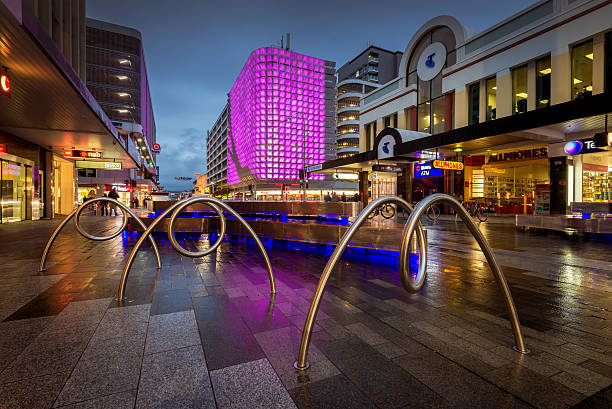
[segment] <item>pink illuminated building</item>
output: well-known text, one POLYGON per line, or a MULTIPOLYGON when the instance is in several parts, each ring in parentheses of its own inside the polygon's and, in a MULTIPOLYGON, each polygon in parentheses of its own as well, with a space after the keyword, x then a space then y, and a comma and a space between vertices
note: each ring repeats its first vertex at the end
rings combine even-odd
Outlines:
MULTIPOLYGON (((333 158, 334 122, 334 63, 281 48, 265 47, 252 52, 229 93, 230 120, 228 124, 228 184, 233 187, 279 182, 286 183, 300 180, 299 172, 302 168, 320 163, 333 158)), ((309 181, 323 180, 323 175, 309 175, 309 181)))

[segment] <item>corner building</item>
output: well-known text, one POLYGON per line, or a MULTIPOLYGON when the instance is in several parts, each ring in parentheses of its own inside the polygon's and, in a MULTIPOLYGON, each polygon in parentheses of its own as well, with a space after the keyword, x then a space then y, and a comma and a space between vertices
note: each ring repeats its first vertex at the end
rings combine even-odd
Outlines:
MULTIPOLYGON (((334 158, 334 111, 335 63, 280 48, 266 47, 252 52, 229 93, 229 113, 227 155, 227 178, 230 189, 266 199, 300 196, 300 169, 334 158)), ((320 198, 323 187, 316 184, 325 180, 323 175, 313 174, 309 176, 308 195, 310 199, 320 198)))
POLYGON ((434 17, 417 30, 408 42, 401 61, 397 77, 361 98, 359 115, 360 153, 350 158, 339 159, 322 164, 318 172, 360 170, 360 189, 364 203, 382 194, 398 194, 410 200, 419 200, 433 193, 443 192, 464 200, 478 201, 500 214, 531 214, 566 213, 573 202, 606 202, 610 200, 612 159, 609 142, 611 128, 608 121, 612 108, 612 2, 599 0, 540 1, 479 33, 473 33, 451 16, 434 17), (381 163, 395 166, 380 171, 381 163), (583 146, 583 149, 565 149, 571 145, 583 146), (602 135, 609 137, 602 143, 602 135))

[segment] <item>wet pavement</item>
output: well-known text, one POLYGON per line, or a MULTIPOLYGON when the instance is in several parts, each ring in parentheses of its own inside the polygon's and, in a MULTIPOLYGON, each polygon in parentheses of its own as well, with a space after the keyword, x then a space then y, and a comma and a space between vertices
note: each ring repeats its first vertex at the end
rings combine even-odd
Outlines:
MULTIPOLYGON (((127 284, 128 303, 121 305, 114 300, 123 264, 137 238, 128 235, 105 242, 87 241, 69 224, 53 246, 45 273, 37 272, 43 246, 59 220, 14 223, 0 226, 0 408, 21 408, 257 408, 530 408, 612 408, 612 337, 610 324, 612 303, 612 244, 607 240, 518 231, 508 224, 484 223, 480 227, 494 249, 510 286, 531 354, 523 356, 512 350, 513 339, 501 294, 481 252, 462 224, 447 220, 427 226, 430 251, 427 282, 419 294, 407 294, 400 286, 394 255, 351 251, 332 275, 318 315, 309 354, 310 370, 298 373, 294 367, 301 330, 315 287, 333 246, 268 246, 279 292, 271 300, 266 270, 256 247, 246 244, 244 239, 224 242, 216 253, 200 259, 183 258, 171 248, 167 240, 159 239, 163 268, 158 272, 148 243, 138 255, 127 284)), ((83 223, 91 232, 107 234, 120 224, 119 218, 83 217, 83 223)), ((209 241, 184 240, 187 248, 206 248, 209 241)))

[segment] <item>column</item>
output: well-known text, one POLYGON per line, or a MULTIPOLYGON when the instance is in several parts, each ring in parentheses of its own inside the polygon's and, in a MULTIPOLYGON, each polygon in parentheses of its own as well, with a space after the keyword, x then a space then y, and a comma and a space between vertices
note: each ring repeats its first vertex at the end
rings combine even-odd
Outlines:
POLYGON ((499 118, 508 116, 512 115, 512 82, 511 73, 509 69, 505 69, 497 73, 497 106, 496 110, 497 114, 496 117, 499 118))
POLYGON ((528 94, 527 103, 527 110, 530 111, 535 109, 536 105, 536 66, 535 61, 531 61, 528 63, 527 74, 527 90, 528 94))
POLYGON ((605 37, 603 33, 601 33, 596 35, 593 39, 593 69, 592 74, 593 86, 592 94, 594 95, 599 94, 604 92, 604 75, 605 67, 604 63, 605 55, 605 37))
POLYGON ((557 104, 569 101, 571 98, 571 54, 566 47, 559 50, 555 50, 551 52, 551 105, 557 104))

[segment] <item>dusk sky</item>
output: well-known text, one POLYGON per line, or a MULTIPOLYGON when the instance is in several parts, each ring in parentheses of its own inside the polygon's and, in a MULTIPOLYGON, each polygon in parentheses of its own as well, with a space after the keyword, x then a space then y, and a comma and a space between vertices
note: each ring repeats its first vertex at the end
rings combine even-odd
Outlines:
POLYGON ((251 51, 260 47, 280 44, 281 35, 291 32, 291 47, 294 51, 333 61, 339 67, 365 49, 368 43, 387 49, 403 51, 414 33, 426 21, 440 14, 452 15, 476 32, 484 30, 535 2, 531 0, 497 1, 361 1, 267 1, 129 0, 87 0, 87 17, 94 18, 138 29, 142 34, 157 129, 157 140, 162 146, 162 153, 158 157, 161 183, 169 190, 191 189, 193 183, 176 181, 175 176, 190 176, 205 169, 205 137, 226 102, 227 94, 251 51))

